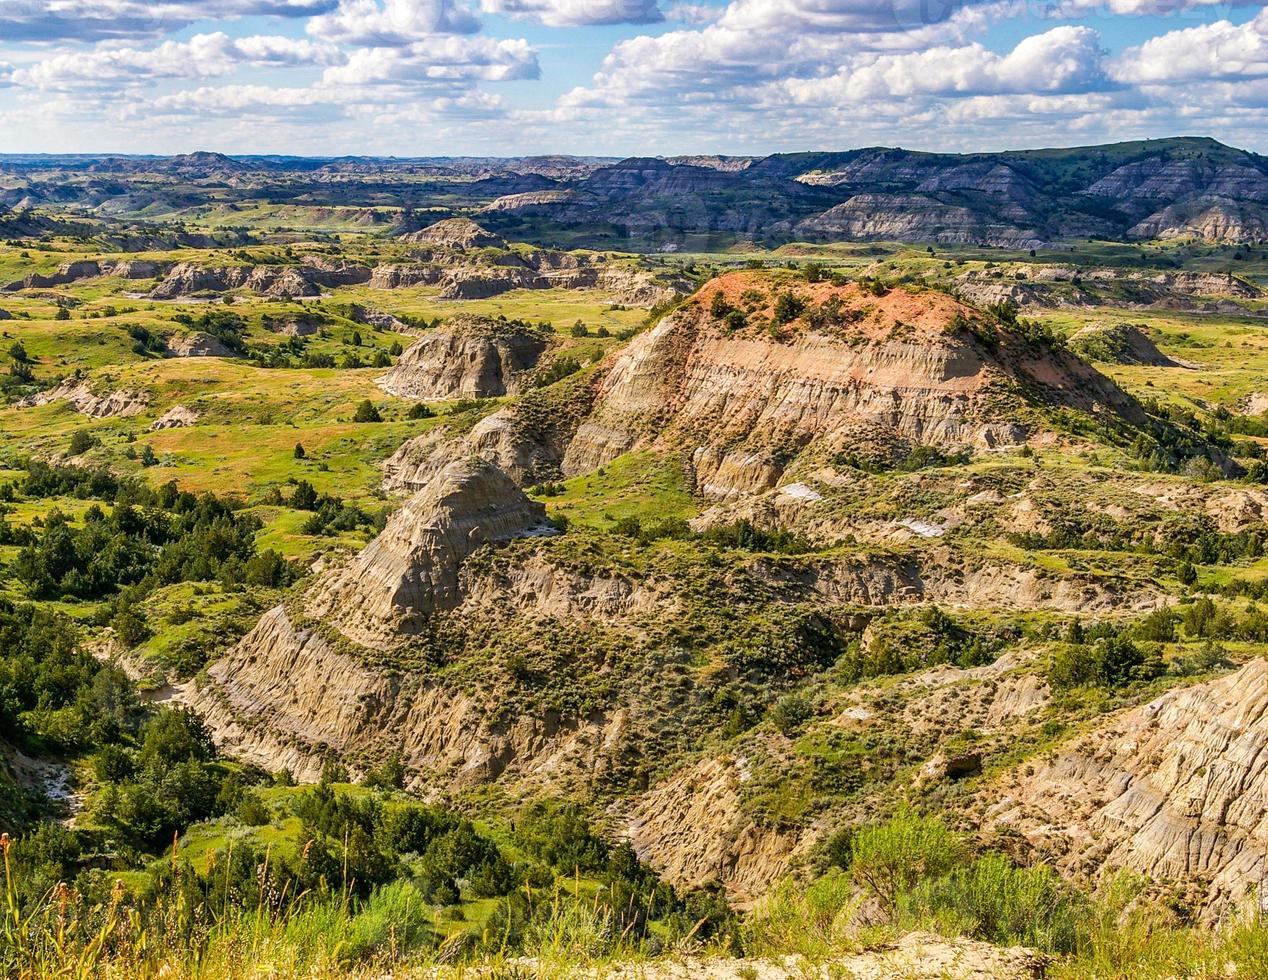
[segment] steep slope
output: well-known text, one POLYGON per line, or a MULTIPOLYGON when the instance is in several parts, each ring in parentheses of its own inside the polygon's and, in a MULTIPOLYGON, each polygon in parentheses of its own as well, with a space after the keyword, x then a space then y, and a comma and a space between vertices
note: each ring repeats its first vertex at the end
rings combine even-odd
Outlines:
POLYGON ((86 378, 70 377, 54 387, 23 398, 16 403, 20 408, 31 408, 64 401, 75 411, 92 418, 130 417, 143 413, 149 402, 149 392, 124 389, 101 393, 96 392, 86 378))
POLYGON ((170 337, 166 343, 167 354, 174 357, 233 357, 233 352, 214 336, 201 332, 192 333, 170 337))
POLYGON ((314 777, 326 752, 334 751, 354 758, 385 743, 409 739, 410 763, 420 768, 462 768, 477 742, 482 720, 466 699, 433 698, 436 715, 410 716, 428 697, 427 690, 369 668, 354 649, 384 649, 404 643, 430 614, 460 603, 459 567, 476 549, 517 536, 548 532, 542 507, 527 500, 505 475, 489 464, 470 460, 449 465, 390 519, 384 531, 346 566, 322 573, 293 610, 281 605, 269 611, 241 641, 208 670, 206 682, 189 697, 222 743, 241 757, 275 768, 288 767, 302 778, 314 777))
POLYGON ((349 263, 326 264, 320 263, 292 266, 266 266, 203 267, 194 263, 182 263, 173 267, 149 294, 149 298, 169 300, 206 293, 217 293, 237 289, 246 289, 261 295, 273 297, 316 297, 325 288, 369 282, 372 271, 367 267, 349 263))
POLYGON ((988 212, 965 203, 943 201, 925 194, 889 194, 863 193, 794 225, 793 232, 798 238, 861 241, 928 241, 944 244, 979 243, 1011 248, 1033 248, 1043 243, 1043 233, 1032 224, 1025 223, 1030 216, 1024 213, 1016 215, 1020 223, 1009 222, 998 210, 988 212))
POLYGON ((308 595, 304 612, 364 647, 383 648, 400 642, 403 636, 416 631, 421 620, 434 611, 459 604, 458 569, 465 558, 483 544, 549 530, 542 505, 529 501, 499 469, 486 463, 471 461, 449 465, 393 515, 382 533, 347 566, 323 578, 308 595))
POLYGON ((487 317, 463 314, 449 318, 441 327, 418 340, 405 351, 398 362, 378 382, 385 391, 396 396, 424 400, 495 397, 518 392, 548 346, 545 335, 525 324, 504 322, 487 317))
POLYGON ((838 287, 752 273, 732 273, 715 279, 625 350, 600 386, 595 410, 579 429, 562 463, 565 474, 586 473, 638 445, 652 444, 681 451, 690 457, 699 492, 722 497, 771 489, 799 457, 827 458, 880 435, 904 444, 957 450, 1023 443, 1037 421, 1030 408, 1043 402, 1137 418, 1139 409, 1114 384, 1074 356, 981 323, 981 314, 944 294, 893 289, 876 296, 856 285, 838 287), (726 309, 741 314, 742 328, 713 314, 726 309))
POLYGON ((638 855, 674 886, 685 890, 722 884, 733 902, 748 903, 788 871, 792 859, 807 846, 796 833, 782 833, 776 828, 759 826, 742 808, 739 791, 746 778, 743 759, 711 758, 686 766, 627 806, 619 806, 614 832, 629 840, 638 855))
POLYGON ((1235 673, 1210 682, 1168 692, 1149 704, 1124 712, 991 788, 984 800, 984 820, 1022 833, 1036 849, 1068 870, 1091 877, 1104 868, 1128 867, 1158 879, 1197 882, 1205 888, 1207 916, 1215 919, 1233 901, 1260 887, 1268 869, 1268 830, 1263 803, 1268 784, 1268 662, 1257 658, 1235 673))
POLYGON ((849 151, 777 154, 736 169, 694 165, 694 161, 632 159, 598 169, 566 186, 496 200, 485 211, 491 223, 505 214, 574 227, 618 225, 632 237, 651 242, 680 242, 693 235, 719 235, 781 241, 796 237, 823 240, 892 240, 1028 247, 1069 238, 1201 238, 1226 241, 1262 238, 1268 194, 1268 167, 1262 157, 1205 139, 1181 138, 1074 148, 956 155, 877 147, 849 151))

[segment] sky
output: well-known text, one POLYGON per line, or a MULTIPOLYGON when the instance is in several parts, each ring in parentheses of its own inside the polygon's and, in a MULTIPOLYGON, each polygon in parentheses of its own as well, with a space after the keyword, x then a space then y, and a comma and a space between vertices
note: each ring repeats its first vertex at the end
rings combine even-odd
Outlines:
POLYGON ((178 153, 199 150, 307 155, 514 155, 550 153, 597 155, 753 154, 880 145, 951 151, 1066 146, 1176 135, 1211 136, 1233 145, 1268 153, 1268 11, 1263 3, 1192 0, 0 0, 0 152, 178 153))

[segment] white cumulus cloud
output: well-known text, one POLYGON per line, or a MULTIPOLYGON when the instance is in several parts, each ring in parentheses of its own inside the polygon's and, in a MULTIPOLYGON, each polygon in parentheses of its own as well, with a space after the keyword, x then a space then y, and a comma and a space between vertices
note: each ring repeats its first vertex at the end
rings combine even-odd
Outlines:
POLYGON ((108 87, 164 78, 204 78, 229 74, 241 65, 268 66, 331 65, 343 61, 343 56, 334 46, 280 36, 255 36, 233 39, 222 32, 196 35, 187 42, 167 42, 148 48, 104 42, 87 52, 66 50, 47 56, 31 66, 12 71, 12 80, 17 85, 42 89, 61 89, 87 87, 108 87))
POLYGON ((322 80, 328 86, 358 86, 389 83, 402 84, 438 84, 466 80, 502 81, 538 77, 540 72, 535 51, 523 40, 498 40, 482 36, 476 37, 441 36, 403 47, 358 49, 352 53, 345 64, 327 69, 322 80))
POLYGON ((1127 50, 1115 60, 1113 71, 1115 78, 1128 83, 1168 83, 1201 80, 1249 78, 1268 75, 1268 10, 1244 24, 1236 25, 1226 20, 1166 33, 1127 50))
POLYGON ((1097 32, 1087 27, 1066 26, 1023 39, 1008 54, 1000 55, 977 43, 957 47, 941 46, 922 51, 890 55, 858 55, 832 76, 784 81, 781 87, 798 103, 866 102, 871 100, 920 96, 964 96, 990 94, 1052 93, 1095 90, 1108 83, 1102 67, 1103 53, 1097 32))
POLYGON ((75 40, 134 39, 174 32, 200 20, 213 19, 220 20, 256 16, 303 18, 326 13, 334 8, 336 0, 0 0, 0 41, 53 42, 75 40))
POLYGON ((337 8, 331 12, 311 19, 306 28, 311 35, 332 42, 370 47, 386 47, 407 45, 436 34, 469 34, 479 30, 479 22, 468 9, 448 0, 376 0, 339 0, 337 8))

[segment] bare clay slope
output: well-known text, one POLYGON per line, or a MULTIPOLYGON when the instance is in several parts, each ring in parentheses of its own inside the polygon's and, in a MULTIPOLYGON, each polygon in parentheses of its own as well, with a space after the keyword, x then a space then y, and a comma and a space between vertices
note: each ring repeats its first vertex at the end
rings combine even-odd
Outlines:
POLYGON ((378 381, 383 390, 400 397, 428 400, 495 397, 518 392, 525 378, 534 369, 547 346, 547 340, 536 331, 480 316, 461 314, 451 318, 440 328, 417 341, 406 350, 399 361, 378 381))
POLYGON ((393 516, 384 531, 346 566, 321 575, 302 601, 302 624, 284 605, 267 612, 248 635, 208 671, 208 681, 194 699, 222 743, 252 760, 291 767, 299 775, 312 775, 323 751, 350 752, 373 743, 384 719, 413 705, 407 698, 397 703, 399 683, 370 670, 342 648, 345 640, 367 649, 385 649, 403 642, 431 612, 459 604, 458 572, 461 561, 482 545, 542 531, 545 524, 544 508, 528 500, 497 468, 477 460, 450 464, 393 516))
POLYGON ((355 642, 369 648, 389 648, 404 635, 415 631, 420 620, 435 611, 459 605, 458 567, 480 545, 545 531, 545 507, 526 498, 498 468, 484 463, 458 462, 445 469, 391 518, 383 532, 346 567, 323 578, 310 593, 304 606, 307 615, 330 625, 355 642))
POLYGON ((1029 766, 988 790, 985 817, 988 822, 1020 831, 1040 852, 1070 872, 1091 877, 1103 868, 1128 867, 1157 879, 1196 882, 1207 888, 1205 906, 1211 918, 1261 885, 1268 867, 1268 819, 1263 802, 1268 795, 1268 661, 1255 659, 1238 671, 1214 681, 1170 691, 1149 704, 1123 712, 1054 753, 1046 763, 1029 766))

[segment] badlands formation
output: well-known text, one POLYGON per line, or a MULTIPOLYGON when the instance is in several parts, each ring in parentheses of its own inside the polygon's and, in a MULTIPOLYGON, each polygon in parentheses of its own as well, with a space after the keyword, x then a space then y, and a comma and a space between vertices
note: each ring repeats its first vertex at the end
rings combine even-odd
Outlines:
POLYGON ((1205 140, 1167 140, 1086 150, 957 156, 886 149, 749 158, 324 161, 223 157, 1 160, 0 415, 0 829, 10 833, 22 909, 69 915, 87 937, 116 906, 141 938, 118 949, 166 949, 170 895, 197 911, 198 942, 257 951, 216 908, 244 908, 295 970, 305 916, 329 915, 329 971, 552 970, 553 940, 565 937, 574 975, 719 976, 1254 976, 1265 929, 1252 913, 1265 874, 1268 546, 1268 254, 1261 242, 1268 162, 1205 140))

